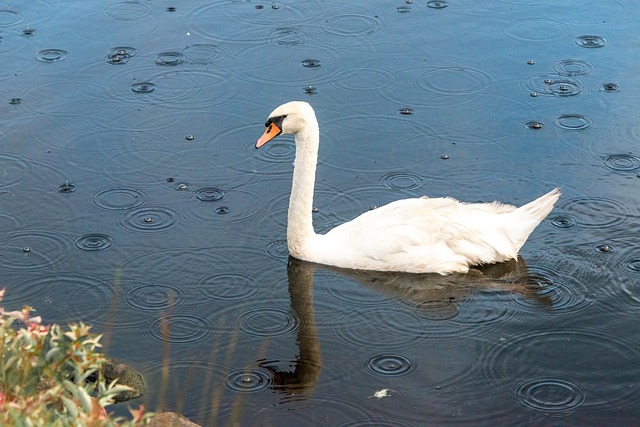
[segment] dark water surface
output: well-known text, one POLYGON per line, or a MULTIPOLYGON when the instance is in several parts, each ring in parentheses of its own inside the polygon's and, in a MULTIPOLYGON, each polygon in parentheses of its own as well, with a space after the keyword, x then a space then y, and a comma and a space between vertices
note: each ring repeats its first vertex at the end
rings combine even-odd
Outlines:
POLYGON ((150 391, 141 401, 149 408, 177 410, 203 425, 417 426, 422 425, 634 425, 640 421, 640 84, 638 78, 640 5, 622 1, 588 1, 570 6, 560 1, 275 1, 32 1, 3 0, 0 11, 0 284, 8 289, 6 306, 33 305, 48 322, 86 321, 105 334, 106 352, 141 371, 150 391), (318 113, 322 139, 314 215, 316 229, 322 232, 374 206, 407 196, 452 196, 465 201, 502 201, 520 205, 560 185, 564 193, 557 206, 522 249, 522 261, 464 276, 402 276, 343 271, 286 260, 286 214, 294 151, 292 137, 282 137, 257 152, 253 147, 272 108, 292 99, 309 99, 318 113), (374 396, 381 389, 389 389, 387 398, 374 396))

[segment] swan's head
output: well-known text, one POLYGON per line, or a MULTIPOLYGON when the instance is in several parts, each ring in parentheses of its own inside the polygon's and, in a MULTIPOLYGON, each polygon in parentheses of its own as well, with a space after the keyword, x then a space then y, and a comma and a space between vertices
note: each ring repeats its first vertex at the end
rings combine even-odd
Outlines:
POLYGON ((311 106, 306 102, 300 101, 292 101, 279 106, 271 113, 265 123, 266 129, 263 135, 256 143, 256 148, 259 148, 275 137, 281 134, 295 134, 304 130, 310 125, 315 124, 317 127, 317 122, 315 117, 315 113, 311 106))

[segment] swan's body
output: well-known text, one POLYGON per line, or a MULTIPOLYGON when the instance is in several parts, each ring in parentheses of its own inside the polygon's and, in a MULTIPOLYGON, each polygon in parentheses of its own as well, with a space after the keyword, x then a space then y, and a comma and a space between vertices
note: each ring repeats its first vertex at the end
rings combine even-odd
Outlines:
POLYGON ((399 200, 365 213, 350 221, 336 227, 323 235, 314 233, 312 222, 313 197, 319 141, 319 128, 314 111, 308 103, 294 101, 282 105, 273 111, 266 123, 266 131, 256 144, 257 149, 281 133, 295 134, 296 152, 292 187, 288 215, 287 241, 290 254, 299 259, 343 268, 416 273, 440 273, 467 272, 470 266, 495 263, 517 258, 518 252, 537 225, 549 214, 561 194, 557 188, 520 208, 498 203, 463 203, 451 198, 412 198, 399 200))

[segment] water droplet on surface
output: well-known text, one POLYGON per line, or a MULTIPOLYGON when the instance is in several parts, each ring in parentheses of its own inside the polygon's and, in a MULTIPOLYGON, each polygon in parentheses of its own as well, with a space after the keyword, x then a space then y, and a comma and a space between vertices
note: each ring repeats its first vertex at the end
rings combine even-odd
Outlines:
POLYGON ((277 4, 272 4, 272 9, 277 10, 281 7, 277 4))
POLYGON ((414 114, 414 109, 407 107, 406 107, 398 110, 401 115, 410 115, 414 114))
POLYGON ((166 11, 169 12, 176 12, 177 8, 176 10, 176 7, 174 7, 170 6, 166 8, 166 11))
POLYGON ((22 98, 12 98, 9 100, 9 104, 12 105, 18 105, 22 103, 22 98))
POLYGON ((534 65, 535 63, 535 61, 533 60, 528 60, 527 63, 529 65, 534 65))
POLYGON ((530 121, 525 123, 525 127, 529 128, 527 129, 537 130, 541 129, 544 127, 543 123, 536 121, 530 121))
POLYGON ((428 1, 427 3, 427 7, 435 9, 442 9, 448 7, 448 3, 445 1, 428 1))
POLYGON ((313 69, 318 68, 322 65, 321 64, 320 60, 316 59, 306 59, 302 61, 302 66, 306 68, 311 68, 313 69))
POLYGON ((441 154, 441 159, 445 160, 449 159, 449 155, 447 154, 441 154))
POLYGON ((125 64, 138 53, 138 50, 132 47, 124 46, 119 46, 111 48, 107 52, 107 63, 115 65, 125 64))
POLYGON ((119 223, 129 230, 144 232, 159 232, 174 228, 179 225, 177 213, 170 209, 162 207, 141 207, 124 211, 123 215, 120 219, 119 223))
POLYGON ((575 42, 578 46, 586 48, 601 48, 605 46, 607 42, 605 38, 601 36, 595 35, 584 35, 576 37, 575 42))
POLYGON ((411 7, 407 6, 401 6, 396 8, 397 12, 402 13, 407 13, 412 11, 411 7))
POLYGON ((71 193, 76 191, 77 187, 75 184, 69 183, 67 180, 65 183, 61 184, 57 187, 57 191, 63 193, 71 193))
POLYGON ((184 182, 180 182, 174 186, 175 189, 179 191, 185 191, 189 189, 189 185, 188 184, 184 182))
POLYGON ((614 251, 612 250, 614 250, 612 246, 605 244, 601 244, 603 245, 597 245, 595 248, 596 251, 602 253, 609 253, 614 251))
POLYGON ((230 389, 237 392, 255 392, 266 388, 272 385, 273 382, 269 374, 261 370, 254 370, 250 371, 244 371, 234 372, 228 375, 225 381, 225 385, 230 389))
POLYGON ((195 140, 194 139, 194 135, 189 134, 190 135, 188 135, 184 138, 189 141, 195 140))
POLYGON ((318 93, 318 89, 316 87, 312 86, 308 86, 304 88, 303 87, 303 92, 309 95, 314 95, 318 93))
POLYGON ((560 228, 570 228, 576 226, 577 222, 573 217, 566 215, 567 216, 560 215, 549 218, 549 222, 555 227, 560 228))
POLYGON ((168 177, 166 180, 166 182, 170 183, 174 182, 174 178, 172 177, 168 177))
POLYGON ((620 88, 619 87, 616 83, 606 83, 602 85, 603 91, 610 93, 619 91, 620 88))
POLYGON ((22 251, 23 249, 23 253, 24 252, 26 253, 31 252, 31 248, 29 247, 23 247, 22 251))
POLYGON ((320 211, 319 210, 317 207, 312 207, 312 213, 316 213, 320 211))
POLYGON ((530 92, 530 96, 532 97, 536 97, 538 96, 537 92, 530 92))
POLYGON ((35 57, 39 62, 50 63, 63 61, 67 59, 71 55, 67 51, 60 49, 45 49, 36 53, 35 57))
POLYGON ((264 9, 264 6, 262 5, 257 5, 256 4, 255 9, 260 10, 264 9))
POLYGON ((151 223, 153 222, 153 218, 151 217, 144 217, 143 222, 146 223, 151 223))
POLYGON ((22 36, 26 37, 30 37, 34 35, 37 31, 36 29, 28 27, 22 31, 22 36))
POLYGON ((228 207, 224 206, 220 206, 215 209, 215 213, 218 214, 222 215, 227 214, 231 211, 230 210, 228 207))
POLYGON ((413 4, 413 0, 405 0, 405 3, 409 4, 413 4))
POLYGON ((135 83, 131 84, 131 89, 134 93, 138 93, 142 94, 149 93, 153 92, 156 88, 154 83, 148 82, 137 82, 139 83, 135 83))

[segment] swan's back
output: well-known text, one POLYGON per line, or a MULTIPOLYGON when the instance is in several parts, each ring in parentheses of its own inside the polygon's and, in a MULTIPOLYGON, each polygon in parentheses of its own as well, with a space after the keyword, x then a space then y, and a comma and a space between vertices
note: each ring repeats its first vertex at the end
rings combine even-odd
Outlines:
POLYGON ((555 190, 519 208, 499 203, 463 203, 451 198, 415 198, 399 200, 363 214, 358 217, 331 230, 325 235, 319 235, 313 245, 315 261, 347 268, 390 271, 404 271, 417 273, 432 272, 441 273, 466 272, 471 265, 495 263, 517 258, 518 252, 534 229, 549 213, 560 196, 559 189, 555 190))

